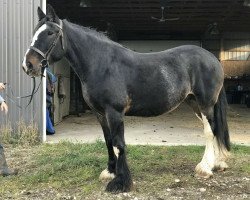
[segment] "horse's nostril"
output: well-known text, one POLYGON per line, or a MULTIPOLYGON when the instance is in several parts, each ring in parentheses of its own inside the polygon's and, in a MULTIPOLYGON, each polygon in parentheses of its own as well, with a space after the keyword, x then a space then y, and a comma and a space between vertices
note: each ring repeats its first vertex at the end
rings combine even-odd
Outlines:
POLYGON ((29 62, 28 61, 26 65, 28 69, 32 69, 32 64, 29 62))

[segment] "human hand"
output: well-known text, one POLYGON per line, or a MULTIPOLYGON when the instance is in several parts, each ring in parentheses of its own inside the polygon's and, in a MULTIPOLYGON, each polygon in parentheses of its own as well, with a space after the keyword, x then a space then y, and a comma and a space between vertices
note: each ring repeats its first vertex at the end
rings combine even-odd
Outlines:
POLYGON ((0 83, 0 90, 4 90, 5 88, 5 87, 4 83, 0 83))
POLYGON ((0 108, 1 106, 1 111, 4 111, 5 113, 6 115, 8 111, 8 107, 6 103, 4 102, 2 102, 0 108))

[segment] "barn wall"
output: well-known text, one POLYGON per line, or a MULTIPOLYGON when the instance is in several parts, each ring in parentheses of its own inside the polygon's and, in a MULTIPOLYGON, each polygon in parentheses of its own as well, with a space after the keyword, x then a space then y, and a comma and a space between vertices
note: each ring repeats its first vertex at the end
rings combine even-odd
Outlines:
POLYGON ((249 56, 250 54, 250 33, 225 33, 223 36, 223 49, 222 56, 223 60, 240 60, 238 61, 246 60, 250 60, 249 56))
POLYGON ((59 79, 62 78, 63 85, 66 96, 64 99, 60 99, 58 96, 58 85, 59 81, 58 79, 55 85, 55 90, 54 99, 53 99, 55 107, 54 114, 54 120, 55 124, 56 124, 62 121, 63 117, 69 115, 70 97, 70 66, 66 59, 62 59, 62 60, 56 63, 52 66, 54 75, 59 79))
POLYGON ((225 33, 221 42, 221 56, 220 56, 222 64, 224 68, 225 76, 225 78, 236 78, 236 79, 240 78, 240 80, 236 81, 235 80, 229 81, 227 81, 228 88, 230 88, 230 85, 236 85, 241 84, 245 90, 249 90, 250 86, 249 78, 245 78, 250 76, 250 33, 238 33, 234 32, 236 33, 225 33))
POLYGON ((220 37, 222 38, 208 38, 202 41, 202 45, 203 47, 211 52, 221 61, 224 68, 225 73, 225 77, 228 78, 235 76, 237 76, 250 75, 249 63, 250 57, 250 33, 242 33, 233 32, 229 33, 225 33, 221 36, 220 37))
POLYGON ((231 32, 227 33, 224 33, 222 36, 213 38, 214 37, 204 39, 202 42, 202 46, 206 49, 215 54, 218 59, 223 60, 245 60, 250 59, 249 57, 250 53, 250 33, 244 33, 231 32))
MULTIPOLYGON (((32 90, 32 81, 30 77, 25 74, 21 68, 21 63, 24 55, 31 41, 33 29, 37 22, 37 15, 36 13, 37 7, 41 5, 41 0, 0 0, 0 71, 0 82, 7 82, 12 88, 14 95, 19 96, 30 94, 32 90)), ((24 100, 16 99, 12 94, 10 88, 7 87, 6 92, 9 95, 19 104, 24 108, 20 110, 2 91, 1 94, 6 100, 6 101, 9 106, 9 112, 6 117, 1 111, 0 116, 0 124, 11 122, 14 126, 21 118, 27 122, 34 120, 39 125, 40 131, 42 128, 42 86, 37 92, 30 106, 25 109, 29 99, 22 99, 24 100)), ((37 86, 39 81, 37 80, 37 86)))

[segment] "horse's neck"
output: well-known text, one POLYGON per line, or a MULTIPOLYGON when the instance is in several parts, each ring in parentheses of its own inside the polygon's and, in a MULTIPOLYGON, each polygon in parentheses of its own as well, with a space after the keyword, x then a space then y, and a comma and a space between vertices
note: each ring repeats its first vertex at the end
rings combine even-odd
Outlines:
POLYGON ((79 31, 79 28, 74 28, 75 25, 68 22, 65 25, 65 30, 66 48, 66 57, 70 62, 72 66, 72 67, 77 74, 79 76, 83 75, 87 76, 89 72, 91 67, 98 61, 95 60, 104 58, 106 57, 102 55, 106 52, 101 52, 102 50, 103 44, 97 39, 89 33, 85 33, 84 31, 79 31))

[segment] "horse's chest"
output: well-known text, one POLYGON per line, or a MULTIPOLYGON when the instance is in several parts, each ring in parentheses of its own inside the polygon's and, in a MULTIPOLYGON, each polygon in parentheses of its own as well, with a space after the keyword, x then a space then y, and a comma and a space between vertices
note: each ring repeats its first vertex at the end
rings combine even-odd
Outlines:
POLYGON ((98 113, 102 112, 100 111, 102 110, 98 109, 98 106, 96 105, 95 98, 94 99, 92 94, 91 96, 91 94, 88 90, 86 85, 85 84, 81 84, 82 93, 84 100, 90 108, 98 113))

